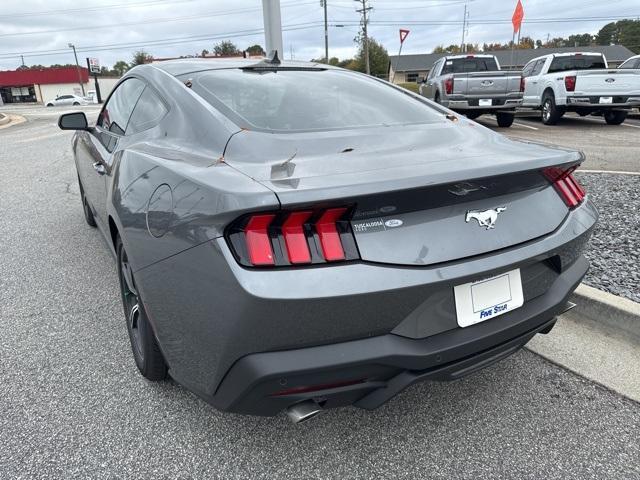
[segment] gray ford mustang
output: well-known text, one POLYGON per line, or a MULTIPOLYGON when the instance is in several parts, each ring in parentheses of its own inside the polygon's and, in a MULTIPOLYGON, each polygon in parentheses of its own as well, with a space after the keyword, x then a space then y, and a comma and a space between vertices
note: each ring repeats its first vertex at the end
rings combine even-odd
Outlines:
POLYGON ((193 59, 139 66, 127 73, 109 97, 95 126, 89 126, 83 112, 61 115, 60 128, 77 130, 72 142, 86 221, 101 230, 117 261, 124 313, 137 368, 150 381, 170 376, 220 410, 268 416, 286 409, 294 421, 306 420, 325 408, 350 405, 373 410, 415 381, 456 379, 510 355, 539 333, 548 333, 589 266, 582 252, 598 217, 596 210, 572 174, 584 158, 579 152, 509 140, 421 97, 374 78, 320 64, 296 62, 193 59))

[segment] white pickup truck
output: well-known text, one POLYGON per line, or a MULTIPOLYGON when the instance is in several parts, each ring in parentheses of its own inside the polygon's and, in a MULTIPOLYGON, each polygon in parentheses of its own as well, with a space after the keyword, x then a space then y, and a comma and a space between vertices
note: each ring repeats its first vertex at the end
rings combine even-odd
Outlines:
POLYGON ((608 124, 617 125, 623 123, 630 109, 640 105, 640 69, 608 69, 606 59, 601 53, 579 52, 551 54, 535 58, 525 65, 522 74, 524 82, 524 90, 522 107, 540 109, 543 123, 547 125, 553 125, 568 111, 576 112, 582 116, 593 114, 602 115, 608 124))

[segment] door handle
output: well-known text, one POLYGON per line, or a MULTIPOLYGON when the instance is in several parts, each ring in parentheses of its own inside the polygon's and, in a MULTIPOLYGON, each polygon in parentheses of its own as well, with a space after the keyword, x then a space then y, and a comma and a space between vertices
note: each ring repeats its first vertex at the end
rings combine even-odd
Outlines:
POLYGON ((106 174, 106 170, 105 166, 101 163, 99 162, 95 162, 94 164, 93 162, 93 167, 95 170, 99 175, 103 175, 106 174))

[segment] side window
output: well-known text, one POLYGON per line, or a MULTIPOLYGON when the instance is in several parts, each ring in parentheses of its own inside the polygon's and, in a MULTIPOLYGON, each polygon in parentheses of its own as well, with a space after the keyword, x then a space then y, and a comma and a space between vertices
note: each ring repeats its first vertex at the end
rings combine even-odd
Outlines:
POLYGON ((524 66, 522 73, 522 76, 525 77, 531 76, 531 74, 535 65, 538 62, 531 62, 524 66))
POLYGON ((126 80, 118 86, 103 109, 97 121, 97 126, 115 134, 124 135, 129 119, 139 97, 146 85, 143 82, 135 78, 131 78, 126 80))
POLYGON ((435 62, 432 67, 427 78, 430 79, 431 79, 435 76, 437 71, 438 71, 441 60, 439 60, 435 62))
POLYGON ((153 127, 165 116, 168 111, 164 103, 154 92, 151 88, 146 87, 136 104, 126 129, 126 135, 137 133, 153 127))
POLYGON ((535 65, 531 74, 531 76, 536 76, 540 74, 542 70, 546 60, 544 59, 540 59, 542 60, 538 60, 535 65))

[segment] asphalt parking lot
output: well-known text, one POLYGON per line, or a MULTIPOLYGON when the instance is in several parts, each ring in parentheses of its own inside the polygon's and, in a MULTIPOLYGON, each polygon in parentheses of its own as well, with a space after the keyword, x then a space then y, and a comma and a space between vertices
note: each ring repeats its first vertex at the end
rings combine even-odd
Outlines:
POLYGON ((587 160, 582 164, 582 169, 640 172, 640 115, 632 115, 620 126, 607 125, 601 117, 590 116, 586 117, 580 117, 576 114, 568 113, 554 126, 546 126, 541 122, 539 112, 519 112, 513 126, 506 129, 498 129, 494 116, 482 116, 477 120, 482 124, 501 132, 511 137, 575 148, 584 152, 587 160))
MULTIPOLYGON (((272 418, 247 417, 220 413, 171 381, 151 385, 138 374, 132 359, 120 302, 114 262, 97 231, 84 224, 70 145, 71 134, 56 129, 57 116, 66 109, 14 108, 28 121, 0 131, 0 337, 0 479, 43 477, 50 478, 401 478, 640 479, 640 405, 525 350, 477 374, 452 383, 415 385, 373 413, 352 408, 330 411, 308 423, 293 425, 282 415, 272 418)), ((539 130, 518 126, 504 133, 582 147, 589 156, 585 168, 640 172, 640 122, 611 128, 598 119, 567 118, 557 127, 546 127, 531 119, 516 121, 539 130)), ((82 107, 95 120, 97 107, 82 107)), ((480 121, 491 126, 491 118, 480 121)))

